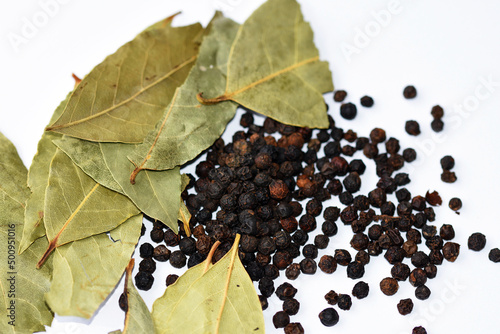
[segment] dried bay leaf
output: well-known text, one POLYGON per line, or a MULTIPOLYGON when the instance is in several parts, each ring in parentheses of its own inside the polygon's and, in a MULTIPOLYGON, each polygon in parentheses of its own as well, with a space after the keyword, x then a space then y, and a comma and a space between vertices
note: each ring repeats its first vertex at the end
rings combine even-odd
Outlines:
POLYGON ((313 42, 313 33, 309 24, 303 20, 299 4, 294 0, 269 0, 256 10, 240 28, 231 49, 227 72, 227 84, 223 94, 215 98, 207 98, 214 96, 204 91, 197 96, 201 103, 210 104, 226 101, 233 101, 255 111, 287 124, 315 128, 328 128, 328 122, 324 100, 321 94, 333 90, 332 76, 327 63, 319 60, 319 53, 313 42))
POLYGON ((174 284, 167 288, 163 296, 156 300, 153 306, 152 315, 157 334, 172 333, 265 333, 264 320, 260 303, 253 284, 238 256, 239 234, 232 248, 225 256, 210 268, 211 256, 208 256, 206 261, 186 271, 174 284), (189 321, 177 321, 180 319, 189 319, 189 321))
POLYGON ((55 248, 70 242, 112 230, 124 222, 129 218, 139 213, 137 207, 125 196, 101 186, 88 176, 78 167, 72 161, 63 151, 57 150, 51 163, 49 175, 49 182, 46 190, 44 223, 49 246, 37 265, 41 266, 55 248))
POLYGON ((151 314, 143 300, 134 286, 132 278, 132 271, 134 264, 134 259, 132 259, 126 269, 125 288, 127 299, 128 308, 126 312, 125 321, 123 332, 119 330, 111 333, 129 334, 144 333, 154 333, 155 331, 151 314))
POLYGON ((137 175, 142 170, 166 170, 182 164, 194 158, 213 143, 221 135, 229 121, 234 117, 237 105, 231 102, 215 105, 200 105, 195 96, 200 90, 212 94, 221 91, 226 83, 226 79, 217 62, 228 58, 221 53, 228 51, 237 31, 238 24, 231 20, 217 15, 212 21, 209 34, 204 38, 197 61, 185 82, 175 93, 171 103, 156 126, 155 130, 149 133, 144 140, 129 157, 136 167, 130 178, 133 184, 137 175))
POLYGON ((162 222, 177 233, 178 229, 178 219, 180 195, 182 191, 181 186, 181 176, 179 167, 166 171, 159 172, 155 171, 148 171, 138 176, 137 182, 134 186, 129 182, 129 177, 134 168, 126 156, 132 153, 135 148, 134 144, 110 143, 99 143, 81 140, 65 136, 61 139, 53 142, 72 159, 75 164, 98 183, 108 188, 127 196, 137 207, 141 211, 147 215, 162 222))
POLYGON ((142 223, 142 214, 131 217, 115 229, 111 230, 108 237, 107 233, 103 233, 72 242, 58 248, 54 251, 53 262, 53 275, 50 290, 46 295, 46 300, 51 309, 59 315, 68 316, 75 316, 90 318, 112 291, 120 279, 128 263, 140 236, 142 223))
POLYGON ((47 241, 44 237, 34 241, 31 247, 21 255, 17 255, 24 221, 25 204, 30 192, 27 186, 27 171, 12 144, 4 135, 0 133, 0 191, 0 244, 6 247, 1 256, 0 275, 0 318, 0 332, 5 334, 12 333, 31 333, 44 330, 44 325, 49 325, 52 321, 53 315, 44 301, 44 293, 49 290, 51 262, 40 271, 35 268, 36 262, 47 246, 47 241), (11 318, 9 308, 13 300, 15 304, 15 316, 11 318), (8 262, 8 255, 16 257, 14 262, 8 262), (14 281, 9 281, 14 275, 14 281), (8 321, 14 321, 13 326, 8 321), (13 299, 12 293, 16 294, 13 299))
POLYGON ((173 96, 175 89, 183 83, 196 59, 203 30, 200 24, 174 28, 170 25, 171 19, 166 25, 157 28, 147 29, 138 35, 135 39, 124 45, 98 65, 86 76, 71 95, 69 101, 62 114, 47 130, 56 132, 83 139, 94 141, 140 143, 146 134, 152 130, 173 96))
MULTIPOLYGON (((21 254, 25 250, 37 239, 45 235, 45 230, 43 222, 45 195, 45 191, 48 183, 48 179, 50 164, 57 148, 51 141, 63 137, 60 134, 51 132, 44 131, 38 144, 36 153, 34 157, 28 172, 28 186, 31 192, 26 204, 23 233, 19 249, 21 254)), ((69 93, 56 109, 53 114, 50 123, 54 122, 62 113, 72 93, 69 93)))

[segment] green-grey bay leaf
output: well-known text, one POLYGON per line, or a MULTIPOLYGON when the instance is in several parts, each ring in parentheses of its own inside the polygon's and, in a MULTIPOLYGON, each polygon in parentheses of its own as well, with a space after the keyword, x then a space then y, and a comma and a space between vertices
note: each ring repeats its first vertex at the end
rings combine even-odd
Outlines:
POLYGON ((44 293, 48 291, 50 283, 50 277, 51 263, 40 270, 36 270, 36 262, 47 246, 46 238, 40 238, 32 243, 31 247, 22 254, 18 255, 20 239, 24 223, 25 204, 30 192, 27 186, 27 171, 11 142, 0 133, 0 192, 0 243, 4 248, 0 257, 0 318, 0 332, 5 334, 30 333, 44 330, 44 325, 49 325, 52 321, 53 315, 44 300, 44 293))
POLYGON ((134 250, 141 233, 142 219, 142 213, 130 218, 108 233, 103 233, 91 236, 80 240, 74 241, 57 248, 54 252, 53 261, 53 277, 51 283, 50 290, 46 295, 46 300, 51 309, 60 316, 77 316, 89 319, 112 291, 121 278, 134 250))
POLYGON ((232 102, 223 103, 215 105, 200 105, 195 96, 200 90, 212 95, 224 89, 227 80, 219 67, 218 61, 224 61, 227 57, 221 54, 228 51, 238 28, 238 24, 224 17, 215 17, 211 24, 210 33, 204 38, 197 61, 185 82, 175 93, 171 103, 165 110, 164 114, 156 126, 155 130, 149 133, 144 140, 129 157, 136 167, 131 177, 131 183, 135 180, 137 174, 142 170, 166 170, 182 164, 194 158, 213 143, 223 132, 227 124, 234 116, 237 105, 232 102))
MULTIPOLYGON (((57 148, 51 141, 62 137, 57 133, 44 131, 38 144, 36 153, 34 157, 28 172, 28 183, 31 193, 26 203, 23 234, 21 240, 19 249, 21 254, 25 250, 37 239, 45 235, 45 230, 43 220, 44 213, 45 191, 48 183, 48 179, 50 164, 57 148)), ((54 122, 62 113, 69 99, 71 93, 69 93, 64 101, 62 101, 53 113, 50 123, 54 122)))
POLYGON ((141 211, 147 215, 164 223, 177 233, 178 229, 179 202, 181 201, 181 176, 179 167, 164 171, 147 171, 138 176, 136 184, 132 185, 128 179, 134 168, 126 156, 132 153, 136 145, 119 143, 99 143, 87 141, 66 136, 53 142, 72 159, 75 164, 98 183, 108 188, 127 196, 137 207, 141 211))
POLYGON ((132 259, 126 269, 125 286, 124 292, 126 295, 128 308, 126 312, 124 327, 123 331, 117 331, 108 334, 117 333, 127 334, 146 333, 154 333, 155 331, 151 314, 143 300, 134 286, 132 278, 132 271, 134 264, 134 259, 132 259))
POLYGON ((230 53, 227 72, 227 84, 221 96, 213 98, 205 92, 197 97, 203 103, 218 103, 222 101, 234 101, 250 109, 287 124, 315 128, 328 128, 326 109, 322 93, 333 90, 332 76, 327 63, 319 60, 319 53, 313 42, 313 33, 309 24, 303 20, 299 4, 294 0, 269 0, 254 12, 239 29, 230 53))
POLYGON ((83 139, 95 141, 140 143, 146 134, 152 130, 173 96, 175 89, 183 83, 196 59, 203 30, 199 23, 183 27, 172 27, 169 23, 156 29, 146 29, 131 41, 124 45, 98 65, 78 84, 62 114, 47 130, 54 131, 83 139))
POLYGON ((55 248, 70 242, 112 230, 124 222, 129 218, 139 213, 138 209, 126 196, 106 188, 97 183, 77 166, 72 161, 64 152, 58 149, 51 162, 48 185, 46 189, 45 200, 45 210, 44 223, 49 246, 38 264, 39 268, 55 248))
POLYGON ((239 259, 238 252, 239 234, 232 248, 225 256, 210 268, 211 256, 207 257, 206 261, 188 270, 172 285, 167 288, 163 296, 156 300, 153 306, 152 315, 157 334, 176 333, 210 333, 214 334, 221 333, 265 333, 264 320, 260 303, 253 284, 245 269, 239 259), (189 321, 177 321, 180 319, 189 319, 189 321))

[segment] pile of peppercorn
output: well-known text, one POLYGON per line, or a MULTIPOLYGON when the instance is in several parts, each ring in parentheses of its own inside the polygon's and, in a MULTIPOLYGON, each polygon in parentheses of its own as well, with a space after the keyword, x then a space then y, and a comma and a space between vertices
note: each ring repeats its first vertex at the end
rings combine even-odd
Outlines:
MULTIPOLYGON (((181 222, 178 235, 159 222, 154 222, 151 237, 153 242, 167 244, 154 247, 146 242, 140 248, 141 263, 135 279, 138 289, 149 290, 154 280, 155 261, 169 261, 174 268, 191 267, 205 260, 213 244, 217 241, 221 242, 212 259, 214 264, 229 251, 237 233, 242 235, 239 247, 239 256, 252 280, 258 282, 259 297, 264 311, 267 307, 267 301, 274 293, 283 303, 283 310, 272 316, 275 328, 284 328, 285 333, 304 333, 302 325, 289 319, 299 311, 300 303, 294 298, 297 290, 288 282, 275 288, 273 281, 284 271, 287 279, 293 281, 301 274, 313 275, 319 269, 328 274, 335 272, 338 265, 347 267, 347 276, 354 280, 362 278, 371 256, 383 255, 392 266, 390 276, 380 281, 380 290, 387 295, 393 295, 398 291, 400 283, 408 280, 415 289, 415 298, 422 300, 429 298, 431 291, 425 284, 427 280, 436 277, 438 267, 445 259, 452 262, 459 256, 460 246, 451 241, 455 235, 453 227, 445 223, 439 229, 434 225, 435 215, 432 205, 442 202, 437 192, 425 197, 419 195, 413 196, 404 186, 410 182, 409 174, 398 172, 405 164, 416 160, 416 151, 410 147, 402 150, 396 137, 387 139, 385 130, 378 128, 373 129, 368 137, 360 137, 352 130, 345 131, 335 125, 334 120, 329 116, 330 129, 315 131, 283 124, 267 117, 262 126, 254 125, 254 115, 248 111, 241 118, 240 125, 247 130, 234 133, 231 144, 219 139, 206 151, 206 159, 196 165, 196 178, 190 175, 191 181, 182 195, 186 205, 192 215, 189 238, 181 222), (338 249, 332 254, 325 254, 318 260, 318 250, 327 248, 331 238, 337 234, 339 218, 342 224, 351 228, 353 233, 351 244, 356 253, 352 255, 348 250, 338 249), (346 160, 358 151, 374 161, 379 179, 377 187, 366 195, 358 194, 366 167, 361 159, 346 160), (336 195, 344 207, 323 207, 323 202, 336 195), (317 229, 319 224, 322 232, 309 241, 309 233, 317 229), (389 194, 395 194, 397 205, 386 198, 389 194), (418 250, 423 242, 431 252, 418 250), (402 261, 409 257, 413 269, 402 261), (166 246, 180 248, 172 253, 166 246), (303 260, 295 261, 302 254, 303 260)), ((338 294, 332 290, 324 296, 327 303, 348 311, 353 303, 349 294, 338 294)), ((319 313, 319 319, 324 326, 334 326, 339 320, 339 315, 332 306, 319 313)), ((358 299, 364 299, 370 291, 367 283, 360 281, 353 286, 352 295, 358 299)), ((349 120, 356 116, 356 106, 350 103, 341 105, 341 115, 349 120)), ((413 308, 412 299, 402 299, 396 307, 402 315, 409 314, 413 308)), ((373 106, 373 99, 365 96, 360 103, 367 108, 373 106)), ((334 101, 341 102, 348 93, 337 90, 334 101)), ((167 286, 175 282, 177 275, 169 275, 166 279, 167 286)), ((456 205, 449 205, 454 210, 459 210, 456 205)))

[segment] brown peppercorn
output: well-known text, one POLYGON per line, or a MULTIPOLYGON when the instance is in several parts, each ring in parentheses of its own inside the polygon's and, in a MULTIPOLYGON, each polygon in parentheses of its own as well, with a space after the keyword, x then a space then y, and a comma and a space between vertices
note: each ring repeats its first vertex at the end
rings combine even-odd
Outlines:
POLYGON ((166 279, 166 285, 167 287, 175 283, 179 277, 178 275, 174 274, 169 274, 166 279))
POLYGON ((337 264, 343 266, 347 266, 352 260, 352 258, 350 254, 347 250, 341 249, 337 249, 336 251, 335 249, 334 259, 336 260, 337 264))
POLYGON ((289 324, 285 326, 284 330, 285 334, 305 334, 304 329, 300 323, 289 323, 289 324))
POLYGON ((409 258, 413 256, 418 249, 418 247, 415 243, 415 242, 410 240, 403 243, 402 247, 405 252, 405 257, 409 258))
POLYGON ((457 211, 461 209, 462 207, 462 202, 459 198, 453 197, 455 198, 450 199, 449 204, 450 209, 454 211, 457 211))
POLYGON ((283 328, 287 325, 288 325, 290 321, 290 317, 289 316, 286 312, 282 311, 278 311, 273 317, 272 320, 275 327, 276 328, 283 328))
POLYGON ((289 190, 286 184, 281 180, 273 180, 269 186, 269 190, 271 198, 278 200, 282 200, 283 199, 289 194, 289 190))
POLYGON ((446 183, 454 183, 457 179, 455 172, 452 172, 448 170, 444 170, 442 174, 441 175, 441 180, 446 183))
POLYGON ((407 299, 402 299, 397 305, 398 312, 402 315, 406 315, 411 313, 413 309, 413 301, 409 298, 407 299))
POLYGON ((293 280, 297 279, 301 272, 300 267, 301 266, 297 263, 292 263, 287 267, 285 271, 285 275, 289 280, 293 280))
POLYGON ((457 258, 459 256, 460 250, 460 245, 456 243, 452 242, 446 242, 444 245, 442 250, 444 258, 450 262, 454 262, 457 258))
POLYGON ((328 304, 332 305, 336 305, 337 304, 339 295, 334 291, 332 290, 330 290, 324 297, 328 304))
POLYGON ((484 234, 477 232, 471 235, 468 239, 468 247, 470 250, 477 251, 481 251, 485 246, 486 242, 486 238, 484 234))
POLYGON ((410 120, 406 122, 405 127, 405 131, 409 134, 415 136, 419 135, 421 133, 419 124, 417 121, 413 120, 410 120))
POLYGON ((374 128, 370 133, 370 138, 372 142, 376 144, 384 142, 386 139, 386 131, 380 128, 374 128))
POLYGON ((294 315, 298 313, 300 307, 300 303, 294 298, 289 298, 291 299, 286 299, 283 303, 282 308, 286 313, 290 315, 294 315))
POLYGON ((317 265, 314 259, 309 258, 305 258, 300 262, 300 266, 302 273, 311 275, 315 274, 317 269, 317 265))
POLYGON ((438 105, 436 105, 432 107, 431 111, 431 115, 432 115, 434 119, 439 119, 443 117, 444 115, 444 111, 442 107, 438 105))
POLYGON ((318 264, 319 268, 324 272, 328 274, 331 274, 336 271, 337 267, 337 263, 334 257, 329 255, 323 255, 320 260, 318 264))
POLYGON ((387 277, 389 278, 384 278, 380 283, 380 288, 383 293, 388 296, 391 296, 397 293, 399 286, 398 282, 396 279, 387 277))
POLYGON ((285 269, 292 263, 293 259, 287 251, 277 251, 273 256, 273 264, 277 266, 279 270, 283 270, 285 269))
POLYGON ((292 233, 297 230, 298 224, 298 223, 295 217, 292 216, 287 218, 282 219, 281 218, 279 222, 284 231, 289 232, 287 233, 292 233))
POLYGON ((440 229, 440 235, 443 240, 450 240, 454 238, 455 236, 455 232, 453 226, 448 224, 443 224, 441 228, 440 229))
POLYGON ((334 101, 337 102, 343 102, 347 95, 347 92, 344 90, 336 90, 334 94, 334 101))
POLYGON ((171 252, 170 252, 165 245, 159 245, 155 247, 153 251, 153 258, 157 261, 161 262, 165 262, 169 260, 171 252))
POLYGON ((412 334, 427 334, 427 332, 424 327, 420 326, 417 327, 416 327, 412 330, 412 334))
POLYGON ((399 281, 404 281, 408 278, 410 274, 410 270, 409 266, 403 263, 399 262, 399 263, 394 264, 392 268, 391 269, 391 273, 392 277, 399 281))
POLYGON ((426 274, 424 270, 420 268, 416 268, 411 272, 409 277, 409 281, 411 285, 417 287, 425 284, 427 280, 427 278, 426 274))
POLYGON ((416 97, 417 93, 415 86, 409 85, 405 87, 403 91, 403 96, 407 99, 412 99, 416 97))
POLYGON ((442 203, 442 199, 437 191, 433 191, 432 193, 428 191, 427 192, 425 198, 428 203, 433 206, 441 205, 442 203))

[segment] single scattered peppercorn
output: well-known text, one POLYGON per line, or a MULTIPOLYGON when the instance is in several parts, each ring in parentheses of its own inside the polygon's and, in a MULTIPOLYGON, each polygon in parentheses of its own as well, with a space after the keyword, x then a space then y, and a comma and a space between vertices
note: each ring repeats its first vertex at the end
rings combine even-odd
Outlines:
POLYGON ((468 239, 468 248, 474 251, 480 251, 485 247, 486 243, 486 238, 484 234, 477 232, 471 235, 468 239))
POLYGON ((405 87, 403 91, 403 96, 407 99, 412 99, 416 97, 417 93, 415 86, 409 85, 405 87))
POLYGON ((427 332, 424 327, 420 326, 417 327, 416 327, 412 330, 412 334, 427 334, 427 332))
POLYGON ((362 96, 360 100, 361 105, 365 107, 372 107, 374 104, 374 99, 369 96, 362 96))
POLYGON ((352 293, 353 296, 359 299, 363 299, 367 297, 369 293, 369 285, 365 282, 361 281, 357 283, 356 283, 353 288, 352 293))
POLYGON ((415 294, 416 298, 420 300, 424 300, 428 299, 431 293, 431 290, 425 285, 421 285, 415 289, 415 294))
POLYGON ((441 175, 441 180, 446 183, 452 183, 456 182, 457 178, 455 172, 452 172, 448 170, 444 170, 442 174, 441 175))
POLYGON ((408 120, 405 125, 405 131, 409 134, 415 136, 419 135, 421 133, 419 124, 417 121, 413 120, 408 120))
POLYGON ((167 287, 175 283, 179 277, 178 275, 174 274, 169 274, 166 278, 166 285, 167 287))
POLYGON ((454 211, 457 211, 461 209, 462 207, 462 202, 459 198, 455 197, 451 199, 450 198, 449 204, 449 208, 454 211))
POLYGON ((401 299, 397 306, 398 312, 402 315, 407 315, 411 313, 413 309, 413 301, 410 298, 406 299, 401 299))
POLYGON ((380 288, 383 293, 388 296, 391 296, 397 293, 399 286, 398 282, 396 279, 387 277, 389 278, 384 278, 380 283, 380 288))
POLYGON ((273 317, 272 320, 275 327, 276 328, 283 328, 290 323, 290 318, 288 314, 286 312, 282 311, 278 311, 273 317))
POLYGON ((319 313, 319 318, 321 322, 324 326, 329 327, 333 326, 337 324, 339 320, 339 316, 336 310, 332 308, 327 308, 325 309, 319 313))
POLYGON ((488 256, 489 260, 495 263, 496 263, 500 262, 500 249, 498 248, 493 248, 495 249, 491 249, 488 256))
POLYGON ((357 113, 357 109, 355 105, 354 104, 349 102, 350 103, 345 103, 341 105, 340 110, 340 114, 344 119, 348 120, 352 120, 356 117, 357 113))
POLYGON ((121 293, 119 299, 119 306, 122 311, 127 312, 128 310, 128 301, 127 294, 125 293, 121 293))
POLYGON ((449 170, 453 169, 454 165, 455 165, 455 161, 453 157, 449 155, 448 155, 441 158, 440 163, 443 170, 449 170))
POLYGON ((334 92, 334 101, 337 102, 343 102, 347 95, 347 92, 344 90, 338 90, 334 92))

